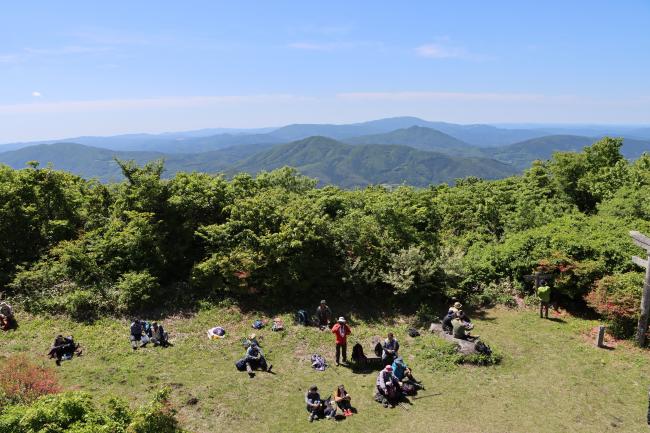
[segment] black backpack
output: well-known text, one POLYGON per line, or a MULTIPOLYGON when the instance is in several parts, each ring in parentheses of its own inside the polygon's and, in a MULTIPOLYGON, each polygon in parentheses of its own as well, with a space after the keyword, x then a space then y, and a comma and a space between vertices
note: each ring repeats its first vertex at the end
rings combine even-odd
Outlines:
POLYGON ((353 362, 358 363, 364 363, 367 361, 367 357, 365 355, 363 351, 363 349, 360 343, 356 343, 353 347, 352 349, 352 353, 351 358, 353 362))
POLYGON ((481 341, 477 341, 475 345, 475 350, 479 353, 484 355, 489 356, 492 354, 491 348, 487 345, 481 341))
POLYGON ((402 386, 402 391, 405 395, 409 396, 413 396, 417 394, 417 389, 415 385, 408 383, 404 383, 402 386))
POLYGON ((307 326, 309 325, 309 321, 308 314, 304 309, 302 309, 297 312, 297 323, 303 326, 307 326))
POLYGON ((414 338, 418 336, 420 336, 420 334, 418 330, 414 328, 409 328, 407 332, 409 336, 414 338))
POLYGON ((381 343, 378 342, 375 346, 374 348, 374 352, 377 357, 381 357, 383 352, 383 348, 381 343))

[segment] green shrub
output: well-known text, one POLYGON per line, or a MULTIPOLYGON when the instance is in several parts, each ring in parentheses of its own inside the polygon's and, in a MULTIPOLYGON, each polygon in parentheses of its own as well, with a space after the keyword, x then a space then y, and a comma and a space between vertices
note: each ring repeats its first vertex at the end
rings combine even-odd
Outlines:
POLYGON ((640 312, 639 307, 644 281, 644 274, 637 272, 627 272, 629 273, 616 274, 604 277, 597 282, 592 290, 585 298, 588 304, 607 319, 610 323, 609 331, 614 335, 622 338, 629 337, 634 334, 640 312))
POLYGON ((140 272, 129 272, 122 275, 117 284, 118 300, 118 306, 119 310, 126 313, 142 311, 151 305, 160 289, 158 280, 145 270, 140 272))
POLYGON ((91 321, 97 318, 98 314, 98 309, 97 294, 94 293, 88 290, 78 290, 67 295, 63 301, 66 313, 75 320, 80 321, 91 321))
POLYGON ((134 412, 130 411, 125 402, 117 399, 111 399, 104 405, 97 405, 89 393, 75 391, 44 396, 30 404, 11 405, 0 413, 0 433, 96 433, 100 432, 113 433, 181 433, 175 416, 175 412, 168 402, 169 390, 162 390, 157 393, 152 401, 134 412))

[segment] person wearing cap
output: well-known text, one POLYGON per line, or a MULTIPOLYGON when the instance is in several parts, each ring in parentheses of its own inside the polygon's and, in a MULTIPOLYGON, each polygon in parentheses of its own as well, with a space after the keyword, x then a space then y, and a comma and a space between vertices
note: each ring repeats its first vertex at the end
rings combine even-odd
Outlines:
POLYGON ((398 356, 393 362, 391 366, 393 370, 393 373, 398 380, 403 382, 408 381, 417 387, 420 387, 420 382, 416 380, 412 374, 412 370, 406 365, 402 357, 398 356))
POLYGON ((548 313, 549 307, 551 300, 551 288, 547 284, 545 280, 542 280, 540 286, 536 289, 536 294, 540 302, 540 318, 544 318, 544 317, 548 319, 548 313))
POLYGON ((346 323, 345 317, 341 316, 336 324, 332 328, 331 332, 335 335, 336 339, 336 366, 340 365, 340 356, 342 351, 343 362, 347 364, 347 338, 351 333, 351 329, 346 323))
POLYGON ((250 377, 254 377, 254 372, 252 371, 258 368, 262 370, 270 373, 272 369, 272 363, 267 366, 267 362, 261 350, 257 344, 251 344, 247 349, 245 358, 246 364, 246 369, 250 377))
POLYGON ((462 309, 462 305, 460 302, 456 301, 449 309, 449 312, 456 314, 462 309))
POLYGON ((248 338, 244 342, 244 347, 248 348, 249 347, 253 345, 256 345, 257 347, 261 347, 261 346, 259 342, 255 333, 251 333, 248 338))
POLYGON ((378 400, 383 403, 384 407, 388 407, 389 404, 393 406, 396 404, 401 397, 401 383, 398 378, 394 374, 393 369, 391 365, 386 365, 384 369, 379 372, 376 382, 378 400))
POLYGON ((311 422, 318 419, 324 415, 324 406, 322 401, 318 392, 318 388, 316 385, 312 385, 305 394, 305 398, 306 408, 309 413, 308 421, 311 422))
POLYGON ((328 305, 327 306, 326 300, 321 300, 319 305, 316 310, 316 316, 318 323, 319 328, 322 330, 329 328, 332 320, 332 312, 328 305))
POLYGON ((399 347, 399 342, 394 338, 394 334, 390 331, 387 336, 382 345, 382 361, 384 365, 388 365, 392 364, 394 359, 398 356, 399 347))

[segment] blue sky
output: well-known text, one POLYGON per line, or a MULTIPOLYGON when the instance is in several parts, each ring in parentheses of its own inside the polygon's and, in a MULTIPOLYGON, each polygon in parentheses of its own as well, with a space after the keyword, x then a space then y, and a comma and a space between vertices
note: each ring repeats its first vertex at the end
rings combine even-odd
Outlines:
POLYGON ((379 1, 115 1, 106 2, 72 1, 7 2, 0 13, 0 142, 84 135, 102 135, 133 132, 156 132, 213 127, 259 127, 301 122, 341 123, 404 115, 462 123, 650 123, 650 1, 587 1, 379 1))

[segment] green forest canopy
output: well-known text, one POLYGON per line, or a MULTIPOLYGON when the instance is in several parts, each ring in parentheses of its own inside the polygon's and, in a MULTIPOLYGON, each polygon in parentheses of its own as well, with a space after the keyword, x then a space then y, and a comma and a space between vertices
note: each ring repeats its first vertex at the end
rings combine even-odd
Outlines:
POLYGON ((170 179, 162 179, 162 162, 138 166, 132 162, 119 162, 126 181, 106 185, 64 172, 35 166, 19 170, 0 166, 0 287, 28 310, 68 314, 83 320, 101 313, 124 314, 148 310, 164 301, 172 305, 185 305, 202 299, 258 293, 279 301, 325 289, 334 295, 343 292, 425 302, 433 298, 455 296, 477 303, 502 302, 531 292, 521 284, 523 276, 538 268, 554 274, 556 290, 568 298, 583 299, 615 323, 622 333, 629 332, 629 323, 634 319, 641 287, 630 256, 638 252, 628 238, 628 229, 650 231, 650 154, 630 163, 620 154, 621 140, 605 138, 579 152, 558 152, 547 162, 537 161, 521 175, 495 181, 467 178, 458 180, 455 186, 401 187, 391 190, 377 185, 352 191, 330 186, 316 189, 316 182, 287 167, 253 176, 239 173, 231 180, 201 173, 179 173, 170 179))

